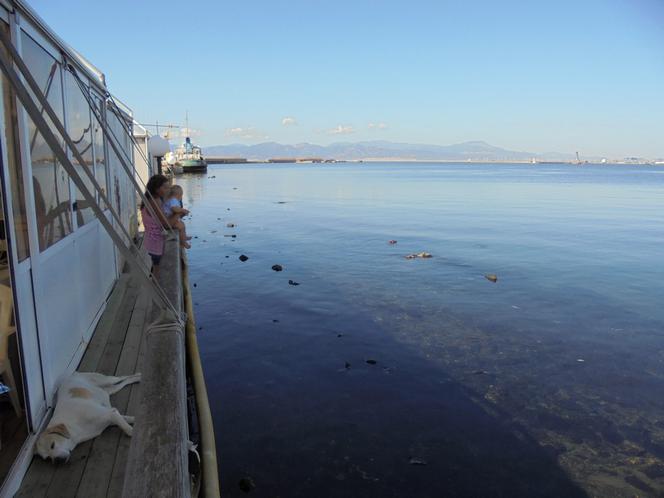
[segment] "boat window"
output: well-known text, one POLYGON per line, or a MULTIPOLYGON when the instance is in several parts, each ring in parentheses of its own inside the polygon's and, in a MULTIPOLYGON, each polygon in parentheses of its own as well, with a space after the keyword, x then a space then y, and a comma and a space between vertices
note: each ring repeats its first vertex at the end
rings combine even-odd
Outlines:
MULTIPOLYGON (((34 198, 40 250, 44 250, 63 238, 72 231, 72 226, 69 177, 65 170, 57 161, 53 152, 37 129, 32 120, 28 118, 29 130, 28 136, 33 178, 34 198)), ((31 73, 47 98, 49 103, 54 110, 59 120, 63 121, 63 101, 60 64, 28 35, 23 31, 21 35, 22 47, 22 56, 31 73)), ((59 135, 51 123, 54 134, 59 135)), ((47 122, 51 122, 44 112, 47 122)))
MULTIPOLYGON (((18 139, 18 126, 15 93, 3 73, 2 77, 5 129, 7 149, 7 168, 9 179, 9 187, 11 191, 11 198, 14 226, 14 237, 16 241, 17 261, 24 261, 29 255, 29 243, 23 175, 20 158, 20 151, 18 139)), ((7 23, 1 22, 0 29, 8 34, 9 29, 7 23)), ((0 246, 6 245, 5 238, 0 242, 0 246)))
MULTIPOLYGON (((111 200, 121 218, 126 229, 133 235, 132 229, 137 209, 135 194, 133 187, 117 156, 110 146, 108 150, 109 163, 111 168, 113 197, 111 200)), ((108 127, 117 141, 114 140, 121 152, 123 160, 128 162, 131 166, 133 164, 132 153, 132 146, 126 128, 129 124, 125 118, 121 115, 116 114, 112 105, 107 108, 106 117, 108 127)))
MULTIPOLYGON (((85 165, 94 174, 93 164, 92 131, 91 111, 83 92, 88 92, 87 82, 82 82, 85 86, 82 91, 75 76, 68 72, 65 75, 66 101, 66 116, 68 133, 84 160, 85 165)), ((76 187, 76 212, 77 226, 82 226, 96 217, 93 210, 80 191, 76 187)), ((95 192, 92 182, 88 179, 79 162, 75 159, 73 162, 86 186, 91 192, 95 192)))
POLYGON ((95 117, 95 113, 100 114, 103 121, 104 117, 104 108, 102 99, 97 95, 93 93, 93 99, 95 104, 96 110, 92 117, 93 129, 93 137, 95 161, 95 177, 105 195, 107 193, 107 185, 106 158, 104 146, 104 136, 103 131, 99 122, 95 117))

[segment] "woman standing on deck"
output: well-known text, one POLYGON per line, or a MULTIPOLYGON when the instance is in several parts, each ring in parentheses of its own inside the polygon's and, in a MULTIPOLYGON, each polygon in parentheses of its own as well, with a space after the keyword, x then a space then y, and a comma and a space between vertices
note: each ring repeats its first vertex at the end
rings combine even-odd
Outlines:
POLYGON ((146 206, 144 202, 141 203, 141 213, 143 224, 145 229, 144 242, 144 246, 151 258, 152 262, 152 273, 155 278, 158 278, 159 272, 159 265, 164 248, 164 241, 165 239, 162 228, 171 228, 163 210, 163 203, 162 199, 166 196, 170 189, 169 179, 163 175, 154 175, 147 182, 145 196, 150 204, 153 213, 155 213, 159 219, 155 220, 150 211, 146 206))

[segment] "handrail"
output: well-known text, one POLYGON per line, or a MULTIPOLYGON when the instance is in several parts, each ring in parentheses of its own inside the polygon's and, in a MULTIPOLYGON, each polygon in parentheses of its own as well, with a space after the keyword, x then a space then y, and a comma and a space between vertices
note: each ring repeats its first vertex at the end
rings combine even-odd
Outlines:
MULTIPOLYGON (((24 108, 35 125, 84 198, 89 204, 107 233, 126 259, 132 269, 140 276, 155 299, 167 310, 172 314, 175 320, 182 322, 182 318, 152 275, 141 270, 141 263, 136 246, 131 243, 131 237, 128 241, 129 248, 110 222, 74 166, 63 148, 60 141, 55 135, 32 99, 29 92, 16 72, 11 61, 4 51, 0 50, 0 68, 4 73, 24 108)), ((0 40, 26 80, 30 83, 38 99, 43 96, 26 65, 16 51, 8 36, 0 29, 0 40)), ((80 155, 65 130, 49 103, 44 99, 41 102, 59 133, 61 134, 74 155, 80 155)), ((110 206, 109 201, 100 189, 99 185, 93 177, 92 182, 106 204, 110 206)), ((88 170, 85 165, 83 169, 88 170)))
MULTIPOLYGON (((111 139, 111 135, 119 144, 119 141, 113 132, 107 128, 107 124, 103 119, 101 112, 96 109, 96 105, 89 93, 89 88, 86 90, 85 86, 72 66, 68 63, 67 68, 76 80, 80 90, 89 106, 92 110, 103 132, 129 178, 130 178, 135 189, 138 193, 146 208, 155 221, 159 222, 160 220, 151 203, 147 198, 128 164, 120 154, 121 150, 117 144, 111 139)), ((172 230, 169 222, 167 221, 168 228, 172 230)), ((162 227, 162 233, 166 233, 164 227, 162 227)))
MULTIPOLYGON (((76 145, 76 141, 70 138, 59 119, 50 105, 45 95, 30 73, 28 68, 19 56, 8 36, 4 31, 0 30, 0 40, 5 45, 17 66, 35 95, 41 106, 41 111, 45 111, 53 123, 57 130, 63 137, 68 147, 71 149, 74 156, 81 166, 88 179, 100 193, 100 196, 116 221, 124 229, 119 216, 115 211, 85 162, 85 160, 76 145)), ((33 140, 35 140, 40 130, 36 128, 33 140)), ((130 237, 127 231, 124 235, 130 237)))
POLYGON ((105 75, 81 54, 62 39, 59 35, 55 33, 37 13, 25 0, 12 0, 11 2, 21 15, 26 17, 33 24, 62 52, 75 59, 76 64, 89 75, 97 88, 101 88, 105 86, 105 75))
MULTIPOLYGON (((125 120, 120 119, 120 122, 123 127, 123 130, 132 142, 132 144, 136 150, 138 150, 141 157, 145 162, 147 164, 151 164, 148 158, 142 149, 138 144, 129 127, 124 121, 125 120)), ((110 92, 106 94, 110 102, 120 113, 122 110, 118 105, 114 96, 110 92)), ((116 113, 114 114, 118 117, 116 113)), ((111 112, 114 112, 112 109, 111 112)))

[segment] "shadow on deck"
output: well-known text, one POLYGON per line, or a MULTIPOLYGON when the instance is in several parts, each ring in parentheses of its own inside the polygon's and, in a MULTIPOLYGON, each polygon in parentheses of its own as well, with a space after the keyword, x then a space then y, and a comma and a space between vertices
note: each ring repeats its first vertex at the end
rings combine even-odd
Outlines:
MULTIPOLYGON (((124 435, 120 429, 114 426, 108 428, 98 437, 75 448, 68 463, 59 465, 34 457, 16 497, 116 497, 121 495, 131 439, 124 435)), ((141 292, 140 284, 125 273, 121 275, 109 298, 105 309, 77 370, 85 372, 97 372, 107 375, 128 375, 139 371, 144 349, 144 334, 151 307, 147 293, 141 292)), ((127 387, 111 397, 111 402, 121 413, 133 415, 139 402, 141 383, 127 387)))

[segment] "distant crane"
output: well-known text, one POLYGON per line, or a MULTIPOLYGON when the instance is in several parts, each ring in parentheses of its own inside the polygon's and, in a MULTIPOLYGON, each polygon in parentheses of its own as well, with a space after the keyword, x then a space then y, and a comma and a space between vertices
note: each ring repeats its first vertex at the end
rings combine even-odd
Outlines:
POLYGON ((182 129, 182 125, 172 124, 166 125, 157 123, 156 124, 138 123, 144 127, 156 127, 156 131, 157 135, 161 135, 160 134, 159 128, 164 128, 168 130, 165 133, 165 138, 170 140, 171 136, 171 129, 182 129))

